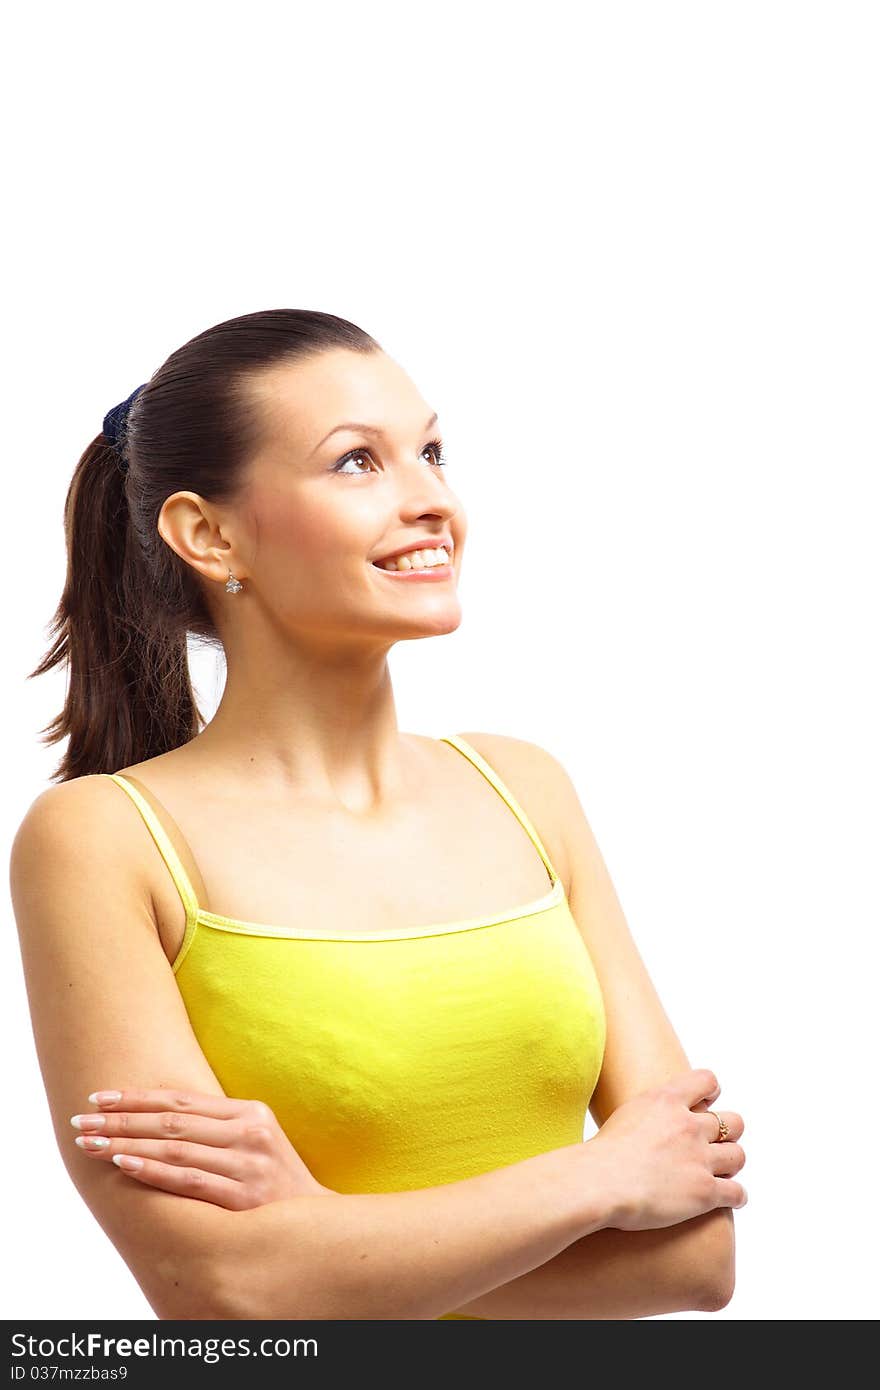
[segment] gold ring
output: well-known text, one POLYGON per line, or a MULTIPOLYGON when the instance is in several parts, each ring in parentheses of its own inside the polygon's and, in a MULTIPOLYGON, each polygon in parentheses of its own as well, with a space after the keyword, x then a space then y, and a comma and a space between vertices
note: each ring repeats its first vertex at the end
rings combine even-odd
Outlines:
POLYGON ((714 1111, 710 1110, 707 1112, 714 1116, 718 1122, 719 1128, 719 1133, 716 1141, 710 1142, 721 1142, 727 1139, 729 1132, 729 1128, 725 1121, 714 1111))

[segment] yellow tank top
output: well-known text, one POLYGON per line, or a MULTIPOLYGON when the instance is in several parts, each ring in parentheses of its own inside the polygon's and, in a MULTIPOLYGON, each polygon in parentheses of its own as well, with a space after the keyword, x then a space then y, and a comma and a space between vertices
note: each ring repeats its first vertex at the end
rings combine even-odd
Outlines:
MULTIPOLYGON (((533 842, 547 869, 551 887, 542 898, 492 917, 375 933, 286 928, 234 919, 201 910, 180 859, 150 804, 122 774, 108 774, 136 804, 178 888, 186 913, 185 935, 172 966, 195 1036, 227 1096, 264 1100, 316 1179, 340 1193, 405 1191, 462 1180, 583 1139, 587 1109, 601 1069, 607 1025, 599 981, 560 880, 528 816, 494 770, 464 738, 442 739, 468 758, 504 799, 533 842)), ((447 1312, 439 1321, 468 1316, 447 1312)))

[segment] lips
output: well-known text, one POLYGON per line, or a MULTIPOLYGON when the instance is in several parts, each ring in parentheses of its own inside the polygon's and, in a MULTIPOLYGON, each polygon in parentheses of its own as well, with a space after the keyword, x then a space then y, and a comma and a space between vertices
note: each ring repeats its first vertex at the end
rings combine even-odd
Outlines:
POLYGON ((453 577, 455 572, 451 563, 447 562, 439 565, 412 568, 403 570, 389 569, 379 565, 374 566, 378 571, 390 580, 397 582, 415 583, 445 581, 453 577))

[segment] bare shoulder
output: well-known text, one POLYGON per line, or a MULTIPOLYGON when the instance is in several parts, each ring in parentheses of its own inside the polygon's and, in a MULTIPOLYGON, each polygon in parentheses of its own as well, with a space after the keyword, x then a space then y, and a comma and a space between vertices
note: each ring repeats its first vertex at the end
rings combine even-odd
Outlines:
MULTIPOLYGON (((136 878, 139 891, 148 890, 154 881, 156 865, 149 838, 144 836, 140 814, 125 791, 107 774, 96 773, 53 784, 42 790, 28 807, 17 831, 13 847, 19 857, 31 851, 41 856, 46 849, 45 870, 51 873, 64 856, 65 848, 88 855, 97 867, 106 861, 117 870, 124 868, 136 878)), ((118 770, 128 778, 137 780, 142 771, 175 766, 180 750, 175 750, 118 770)))
POLYGON ((121 805, 126 798, 108 777, 94 773, 52 785, 40 791, 28 807, 13 838, 10 863, 38 870, 42 882, 63 870, 68 856, 90 859, 93 867, 112 863, 118 868, 124 860, 137 874, 145 862, 134 823, 121 805))
POLYGON ((97 775, 87 775, 45 787, 31 802, 19 824, 13 842, 13 856, 22 857, 32 850, 39 852, 48 840, 69 838, 80 845, 87 843, 92 827, 97 831, 111 823, 117 808, 116 791, 110 784, 108 778, 97 775))
MULTIPOLYGON (((462 732, 458 736, 469 743, 494 766, 500 761, 515 775, 534 779, 537 785, 543 785, 559 776, 566 776, 564 769, 559 761, 548 749, 534 742, 495 732, 478 731, 474 732, 462 732)), ((498 770, 504 778, 504 769, 499 766, 498 770)))
POLYGON ((564 779, 571 786, 563 766, 549 750, 534 742, 499 733, 477 731, 460 733, 460 737, 469 743, 499 775, 512 792, 533 823, 567 891, 570 885, 570 867, 564 831, 564 817, 559 814, 559 789, 564 779))

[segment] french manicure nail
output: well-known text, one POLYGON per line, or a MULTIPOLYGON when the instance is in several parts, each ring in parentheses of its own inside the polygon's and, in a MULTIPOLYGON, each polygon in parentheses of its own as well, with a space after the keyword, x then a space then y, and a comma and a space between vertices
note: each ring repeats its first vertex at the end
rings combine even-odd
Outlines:
POLYGON ((89 1095, 88 1099, 90 1103, 99 1105, 116 1103, 121 1099, 122 1093, 116 1090, 108 1090, 104 1091, 97 1091, 89 1095))
POLYGON ((89 1129, 103 1127, 106 1123, 106 1116, 103 1115, 85 1114, 70 1116, 70 1122, 73 1127, 80 1129, 89 1129))
POLYGON ((134 1156, 123 1154, 114 1154, 111 1160, 120 1167, 126 1170, 134 1171, 143 1167, 143 1160, 134 1156))
POLYGON ((90 1136, 80 1135, 75 1138, 75 1143, 80 1147, 84 1149, 94 1150, 108 1148, 110 1141, 108 1138, 101 1136, 90 1136))

